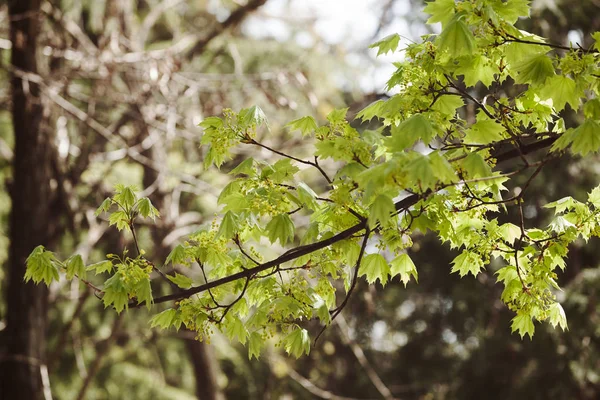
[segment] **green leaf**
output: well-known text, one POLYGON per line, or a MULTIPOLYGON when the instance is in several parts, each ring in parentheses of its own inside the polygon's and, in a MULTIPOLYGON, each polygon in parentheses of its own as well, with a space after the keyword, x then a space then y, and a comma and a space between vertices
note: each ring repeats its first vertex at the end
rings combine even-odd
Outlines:
POLYGON ((600 31, 596 31, 598 32, 595 32, 591 35, 595 42, 594 44, 594 48, 598 51, 600 51, 600 31))
POLYGON ((517 75, 515 78, 515 82, 519 84, 528 83, 538 85, 544 84, 547 79, 555 75, 555 70, 551 59, 544 54, 537 54, 526 58, 515 64, 513 68, 517 75))
POLYGON ((550 324, 555 328, 558 324, 563 330, 568 330, 567 322, 565 313, 563 307, 558 303, 553 303, 550 307, 549 312, 549 316, 548 316, 550 324))
POLYGON ((310 209, 315 210, 319 208, 316 202, 317 195, 305 182, 301 182, 297 184, 297 191, 299 200, 310 209))
POLYGON ((261 351, 264 346, 264 340, 261 335, 257 332, 253 332, 249 335, 248 352, 248 356, 250 360, 254 357, 257 359, 259 358, 261 351))
POLYGON ((389 224, 392 220, 391 215, 395 210, 394 204, 392 200, 388 195, 381 194, 376 197, 375 201, 371 205, 369 211, 369 226, 375 226, 379 222, 384 226, 389 224))
POLYGON ((310 116, 307 116, 294 120, 285 125, 285 127, 289 127, 290 131, 300 130, 303 136, 305 136, 311 133, 317 129, 317 124, 314 118, 310 116))
POLYGON ((160 214, 158 210, 152 204, 149 198, 145 197, 141 198, 138 202, 138 210, 140 215, 145 218, 151 218, 154 220, 155 218, 160 216, 160 214))
POLYGON ((219 129, 223 126, 223 122, 221 118, 213 116, 206 118, 198 124, 201 127, 206 130, 214 130, 219 129))
POLYGON ((396 51, 400 41, 400 36, 397 34, 392 34, 370 45, 369 48, 378 48, 377 56, 388 53, 388 52, 392 52, 396 51))
POLYGON ((587 101, 584 106, 584 114, 585 118, 589 119, 593 119, 597 120, 600 119, 600 99, 596 98, 587 101))
POLYGON ((438 181, 444 184, 452 183, 458 181, 458 178, 454 169, 450 163, 446 159, 439 151, 435 151, 427 155, 434 175, 438 181))
POLYGON ((512 323, 511 328, 512 332, 518 331, 518 332, 522 339, 527 333, 531 339, 534 333, 535 329, 532 319, 528 314, 522 313, 517 313, 517 315, 512 319, 512 323))
POLYGON ((315 293, 314 297, 313 306, 314 314, 318 317, 320 321, 326 325, 329 325, 331 322, 331 314, 327 305, 324 299, 315 293))
POLYGON ((123 207, 129 210, 135 203, 136 201, 135 188, 132 186, 116 185, 115 194, 113 198, 118 203, 123 207))
POLYGON ((521 236, 521 228, 511 223, 505 223, 499 227, 499 232, 503 239, 509 244, 513 244, 515 240, 521 236))
POLYGON ((549 225, 552 231, 556 232, 557 233, 562 233, 566 231, 571 228, 577 228, 575 227, 577 226, 570 222, 564 217, 559 215, 554 218, 549 225))
POLYGON ((503 134, 506 130, 502 125, 491 119, 480 119, 468 129, 464 141, 468 144, 488 144, 502 140, 505 138, 503 134))
POLYGON ((483 267, 483 262, 480 256, 472 251, 465 250, 452 261, 453 267, 451 271, 453 273, 458 272, 461 277, 463 277, 469 273, 476 277, 483 267))
POLYGON ((273 172, 270 176, 271 179, 276 182, 292 181, 295 174, 300 170, 296 165, 292 164, 292 160, 287 158, 285 159, 279 159, 276 163, 272 165, 273 172))
POLYGON ((578 110, 579 106, 579 101, 583 94, 583 90, 579 90, 574 80, 562 75, 557 75, 548 79, 545 83, 539 94, 539 95, 542 100, 551 98, 553 106, 557 112, 562 110, 568 102, 574 110, 578 110))
POLYGON ((82 258, 80 255, 76 255, 69 258, 66 262, 66 279, 71 280, 74 276, 78 276, 81 279, 85 279, 86 275, 86 269, 82 258))
POLYGON ((272 219, 266 226, 266 231, 268 234, 269 240, 274 244, 278 239, 282 246, 286 245, 288 242, 292 242, 294 239, 295 230, 294 225, 288 214, 279 214, 272 219))
POLYGON ((153 302, 152 292, 150 282, 150 280, 148 277, 141 279, 134 285, 133 292, 137 300, 137 304, 141 304, 141 303, 145 302, 148 309, 150 309, 153 302))
POLYGON ((455 11, 455 0, 434 0, 436 1, 427 2, 425 8, 422 10, 432 16, 427 20, 427 24, 432 24, 437 22, 441 22, 443 26, 454 17, 455 11))
MULTIPOLYGON (((512 281, 517 281, 518 279, 518 274, 516 268, 517 267, 511 266, 510 265, 499 269, 495 274, 497 275, 497 282, 502 282, 506 285, 512 281)), ((519 283, 518 281, 519 285, 520 287, 520 281, 519 283)))
POLYGON ((239 115, 243 123, 248 126, 253 126, 258 127, 264 123, 268 126, 268 122, 266 116, 261 108, 257 106, 253 106, 251 107, 240 111, 239 115))
POLYGON ((491 168, 479 153, 472 152, 462 162, 462 167, 467 173, 470 178, 475 178, 486 177, 491 175, 491 168))
POLYGON ((179 244, 171 250, 165 261, 165 265, 170 262, 173 264, 181 264, 188 265, 188 257, 186 249, 183 245, 179 244))
POLYGON ((392 126, 392 136, 386 140, 386 146, 390 152, 397 152, 402 151, 414 145, 417 140, 422 139, 427 144, 435 137, 436 132, 430 121, 422 114, 416 114, 407 119, 398 126, 392 126))
POLYGON ((109 218, 109 226, 116 225, 118 230, 120 231, 124 229, 129 229, 129 218, 128 214, 123 211, 116 211, 111 214, 109 218))
MULTIPOLYGON (((236 175, 240 174, 247 175, 252 177, 256 175, 256 170, 254 166, 255 160, 251 157, 246 159, 239 164, 232 170, 228 173, 231 175, 236 175)), ((224 189, 221 193, 221 195, 226 192, 224 189)))
POLYGON ((179 312, 175 309, 168 309, 152 317, 150 321, 151 327, 159 327, 163 329, 167 329, 173 326, 179 327, 180 323, 180 317, 179 312))
POLYGON ((332 124, 336 124, 341 123, 346 121, 346 116, 348 109, 349 108, 345 108, 341 109, 335 109, 328 114, 327 116, 327 120, 332 124))
POLYGON ((126 286, 123 281, 120 273, 116 273, 110 278, 105 282, 103 290, 104 292, 102 299, 105 307, 112 305, 119 314, 123 309, 127 307, 128 302, 129 298, 128 293, 126 286))
POLYGON ((193 283, 192 279, 184 275, 175 272, 175 276, 167 275, 167 277, 170 281, 174 283, 179 287, 183 289, 188 289, 192 287, 193 283))
POLYGON ((529 16, 529 0, 512 0, 508 1, 498 0, 491 0, 489 3, 497 14, 510 24, 514 24, 520 16, 529 16))
POLYGON ((96 276, 97 275, 101 273, 107 272, 111 272, 113 268, 113 263, 109 260, 104 260, 90 265, 86 267, 86 271, 95 271, 96 276))
POLYGON ((37 284, 43 280, 46 285, 50 285, 54 281, 59 281, 59 272, 57 267, 54 262, 55 258, 53 253, 45 250, 44 246, 38 245, 26 259, 26 270, 24 276, 25 283, 31 280, 37 284))
POLYGON ((357 113, 356 118, 360 118, 364 122, 370 121, 374 118, 380 118, 385 102, 384 100, 377 100, 366 107, 357 113))
POLYGON ((409 162, 406 168, 410 177, 412 182, 418 183, 421 189, 433 188, 438 180, 438 179, 432 166, 429 157, 418 153, 417 152, 413 160, 409 162))
POLYGON ((475 86, 479 81, 488 88, 494 80, 494 76, 499 73, 498 67, 493 64, 490 59, 481 54, 477 54, 471 57, 462 57, 460 61, 459 66, 456 70, 456 75, 462 75, 466 86, 471 87, 475 86))
POLYGON ((471 55, 475 52, 476 45, 474 36, 465 22, 463 22, 464 14, 460 13, 455 15, 445 28, 442 31, 438 38, 438 46, 441 51, 446 51, 453 57, 458 57, 462 55, 471 55))
POLYGON ((400 279, 406 288, 411 276, 414 278, 415 282, 418 282, 418 273, 415 265, 412 260, 408 254, 405 253, 400 255, 392 260, 390 270, 392 278, 396 276, 396 275, 400 275, 400 279))
POLYGON ((555 208, 555 215, 570 210, 574 208, 578 202, 570 196, 568 196, 547 204, 542 207, 547 208, 555 208))
POLYGON ((443 95, 439 97, 431 108, 434 110, 439 111, 444 114, 451 115, 453 116, 456 112, 456 110, 464 106, 464 101, 460 96, 448 95, 443 95))
POLYGON ((101 204, 95 212, 95 216, 99 216, 102 212, 108 212, 112 205, 113 200, 109 197, 107 197, 101 204))
POLYGON ((227 316, 225 320, 225 332, 227 337, 231 341, 235 338, 242 344, 246 343, 248 336, 248 332, 243 323, 240 319, 234 316, 230 312, 227 316))
POLYGON ((296 328, 288 335, 283 339, 285 351, 289 354, 293 355, 294 357, 298 358, 304 354, 308 355, 310 352, 310 340, 309 336, 308 331, 304 329, 296 328))
POLYGON ((370 284, 374 283, 377 280, 379 280, 383 287, 387 283, 390 273, 390 267, 385 258, 381 254, 375 253, 373 254, 369 254, 364 257, 361 263, 359 271, 359 276, 366 275, 367 281, 370 284))
POLYGON ((587 120, 582 124, 573 130, 573 138, 571 147, 571 151, 575 154, 578 154, 584 156, 591 152, 596 153, 600 148, 600 125, 597 121, 591 120, 587 120))
POLYGON ((600 209, 600 186, 597 186, 589 193, 588 197, 588 201, 593 204, 595 208, 600 209))
POLYGON ((238 219, 236 215, 231 211, 227 211, 224 216, 221 222, 219 229, 215 238, 224 237, 228 239, 232 238, 238 230, 238 219))

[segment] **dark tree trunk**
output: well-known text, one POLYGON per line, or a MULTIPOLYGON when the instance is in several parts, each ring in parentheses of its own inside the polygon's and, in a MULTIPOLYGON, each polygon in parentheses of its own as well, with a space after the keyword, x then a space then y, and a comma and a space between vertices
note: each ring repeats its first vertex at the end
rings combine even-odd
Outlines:
POLYGON ((194 373, 196 384, 196 395, 199 400, 221 400, 224 398, 218 386, 216 372, 218 368, 216 359, 210 346, 205 343, 194 340, 186 339, 186 344, 194 369, 194 373))
MULTIPOLYGON (((45 285, 25 284, 23 280, 25 269, 25 259, 35 246, 48 243, 48 232, 52 231, 51 216, 51 190, 50 183, 52 172, 50 139, 41 129, 43 111, 38 87, 31 82, 26 82, 14 75, 11 79, 12 97, 12 117, 15 139, 12 182, 10 191, 12 204, 10 219, 10 244, 6 286, 7 300, 6 328, 3 333, 3 353, 0 357, 0 392, 2 398, 35 400, 44 398, 44 379, 47 375, 45 364, 45 337, 48 291, 45 285)), ((40 21, 40 0, 9 0, 10 34, 12 45, 11 63, 14 70, 37 73, 36 52, 36 42, 40 21)))

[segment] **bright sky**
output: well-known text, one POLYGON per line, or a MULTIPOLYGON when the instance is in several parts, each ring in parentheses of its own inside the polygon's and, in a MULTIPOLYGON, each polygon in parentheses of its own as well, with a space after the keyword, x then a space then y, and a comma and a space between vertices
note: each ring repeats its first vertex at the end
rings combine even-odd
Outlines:
MULTIPOLYGON (((261 9, 258 15, 250 19, 246 27, 249 33, 256 37, 271 37, 288 39, 291 34, 290 24, 306 22, 307 29, 312 25, 312 21, 316 19, 314 26, 315 32, 327 42, 344 47, 348 53, 347 61, 359 65, 368 64, 359 84, 366 90, 381 92, 386 81, 393 69, 390 63, 401 59, 399 54, 378 57, 377 63, 367 62, 362 51, 369 44, 392 33, 398 33, 403 36, 414 40, 413 34, 408 27, 408 23, 402 18, 398 18, 374 38, 383 4, 383 0, 269 0, 261 9), (276 18, 264 18, 269 15, 276 18)), ((395 2, 394 15, 404 16, 411 12, 408 0, 395 2)), ((312 45, 311 35, 308 31, 296 36, 296 40, 302 45, 308 46, 312 45)), ((376 52, 372 50, 369 55, 374 59, 376 52)), ((403 39, 405 45, 409 42, 403 39)))

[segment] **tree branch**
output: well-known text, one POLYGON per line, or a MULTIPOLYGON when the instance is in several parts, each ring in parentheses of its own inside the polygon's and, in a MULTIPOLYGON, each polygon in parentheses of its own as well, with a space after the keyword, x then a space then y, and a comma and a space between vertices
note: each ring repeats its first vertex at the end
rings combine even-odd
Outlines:
POLYGON ((193 47, 188 51, 186 56, 189 60, 195 55, 201 53, 211 41, 226 30, 240 24, 246 16, 260 7, 265 4, 267 0, 249 0, 245 6, 240 7, 230 14, 230 16, 222 23, 218 25, 209 33, 203 38, 195 43, 193 47))

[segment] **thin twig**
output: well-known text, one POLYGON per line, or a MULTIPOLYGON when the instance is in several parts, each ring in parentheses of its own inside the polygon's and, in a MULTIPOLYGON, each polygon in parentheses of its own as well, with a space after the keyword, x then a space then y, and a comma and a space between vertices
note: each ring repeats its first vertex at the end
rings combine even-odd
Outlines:
POLYGON ((292 160, 298 162, 302 164, 311 166, 317 169, 330 185, 332 181, 326 173, 320 166, 317 161, 317 157, 315 155, 315 161, 309 161, 301 159, 291 155, 287 154, 256 141, 255 139, 247 138, 247 143, 255 145, 281 156, 292 160))

